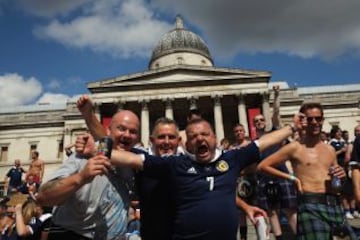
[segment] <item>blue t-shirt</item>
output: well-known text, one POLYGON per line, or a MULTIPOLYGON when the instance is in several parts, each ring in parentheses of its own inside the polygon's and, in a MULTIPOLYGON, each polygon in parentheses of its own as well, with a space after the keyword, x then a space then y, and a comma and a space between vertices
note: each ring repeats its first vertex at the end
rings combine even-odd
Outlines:
POLYGON ((37 218, 33 217, 28 224, 29 228, 30 227, 32 234, 28 236, 24 237, 20 237, 17 239, 22 240, 39 240, 41 236, 41 228, 42 222, 37 218))
POLYGON ((9 186, 14 188, 19 187, 22 183, 22 174, 26 172, 21 167, 17 168, 18 167, 12 167, 8 172, 6 176, 11 179, 9 181, 9 186))
POLYGON ((259 150, 255 143, 253 143, 241 149, 231 150, 221 154, 212 162, 204 164, 197 162, 187 155, 179 156, 170 156, 165 159, 158 157, 145 154, 144 170, 144 174, 153 178, 157 178, 170 184, 172 187, 169 189, 175 200, 175 215, 173 239, 202 239, 206 240, 233 239, 235 240, 238 226, 238 217, 235 200, 236 194, 236 180, 241 170, 247 166, 256 162, 259 157, 259 150))
POLYGON ((136 176, 137 180, 140 207, 141 211, 141 219, 140 217, 141 225, 141 235, 144 239, 148 239, 167 240, 171 239, 172 229, 172 221, 174 217, 174 209, 172 197, 169 193, 169 188, 170 188, 166 182, 162 182, 157 179, 146 176, 141 172, 136 176))
MULTIPOLYGON (((336 151, 338 151, 346 146, 346 142, 342 139, 339 140, 334 138, 330 140, 329 143, 335 150, 336 151)), ((337 155, 337 160, 339 165, 343 167, 345 166, 345 152, 342 153, 337 155)))
MULTIPOLYGON (((140 222, 141 222, 140 228, 141 238, 148 239, 167 240, 171 239, 174 214, 174 200, 169 192, 171 185, 165 181, 161 181, 157 178, 146 176, 142 170, 136 174, 136 182, 141 214, 140 222)), ((138 154, 146 154, 148 153, 140 149, 135 148, 131 151, 138 154)))
POLYGON ((32 217, 26 227, 29 227, 31 232, 31 234, 27 236, 23 237, 22 237, 17 234, 15 224, 13 225, 14 229, 12 229, 12 232, 9 236, 9 229, 5 230, 2 234, 0 238, 3 240, 39 240, 41 237, 41 229, 42 223, 38 218, 34 217, 32 217))

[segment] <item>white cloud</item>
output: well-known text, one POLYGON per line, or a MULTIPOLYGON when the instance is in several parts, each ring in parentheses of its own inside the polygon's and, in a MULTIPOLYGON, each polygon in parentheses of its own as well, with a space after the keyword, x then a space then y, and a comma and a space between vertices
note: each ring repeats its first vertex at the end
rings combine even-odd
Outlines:
POLYGON ((66 46, 77 48, 84 48, 122 58, 131 57, 149 57, 151 51, 160 37, 170 29, 173 23, 166 22, 159 16, 172 16, 173 20, 177 13, 181 14, 190 24, 198 29, 207 41, 213 55, 228 57, 243 53, 282 53, 299 56, 304 58, 319 57, 327 60, 349 52, 358 54, 360 47, 360 15, 358 11, 360 7, 360 0, 347 0, 346 3, 336 0, 314 0, 291 1, 284 0, 259 2, 255 1, 235 0, 211 0, 179 1, 157 0, 150 1, 140 0, 64 0, 60 1, 38 0, 18 0, 27 12, 41 16, 57 16, 42 26, 37 26, 34 31, 36 36, 58 42, 66 46))
POLYGON ((42 86, 40 82, 36 78, 32 77, 28 78, 27 79, 15 73, 8 73, 0 76, 0 101, 3 106, 12 107, 10 106, 22 105, 27 104, 32 102, 39 96, 42 91, 42 86))
POLYGON ((101 53, 106 53, 116 57, 120 57, 124 58, 136 56, 137 57, 149 57, 150 51, 159 39, 159 37, 172 28, 168 23, 157 20, 153 15, 153 13, 145 3, 141 1, 99 1, 90 8, 86 7, 86 15, 80 15, 67 22, 56 19, 52 20, 48 25, 35 27, 34 34, 38 37, 57 41, 67 46, 79 48, 88 48, 101 53))
POLYGON ((62 104, 66 103, 68 99, 71 99, 71 97, 67 95, 63 94, 59 94, 48 92, 43 93, 43 88, 41 83, 37 79, 33 77, 25 78, 16 73, 8 73, 0 76, 0 101, 3 107, 9 107, 25 105, 37 104, 41 103, 54 104, 62 104))
POLYGON ((264 1, 226 0, 222 1, 214 0, 180 1, 155 0, 151 3, 163 11, 180 13, 190 22, 201 29, 204 36, 211 41, 210 45, 211 51, 228 56, 243 52, 252 53, 262 52, 267 53, 283 53, 300 56, 306 58, 311 57, 332 58, 353 50, 360 50, 360 15, 358 11, 360 7, 360 0, 347 0, 346 3, 336 0, 320 0, 314 1, 310 0, 294 1, 281 0, 277 1, 264 1))
POLYGON ((47 93, 46 93, 42 95, 37 102, 37 104, 63 104, 67 102, 71 97, 67 95, 63 94, 47 93))

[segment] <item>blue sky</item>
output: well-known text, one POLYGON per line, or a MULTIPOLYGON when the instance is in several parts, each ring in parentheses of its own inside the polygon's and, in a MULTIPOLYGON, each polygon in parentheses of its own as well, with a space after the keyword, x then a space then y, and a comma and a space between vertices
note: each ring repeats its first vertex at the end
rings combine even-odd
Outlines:
POLYGON ((185 27, 199 34, 208 45, 216 66, 269 71, 272 72, 272 81, 286 81, 291 86, 341 85, 355 83, 360 83, 360 15, 360 0, 341 1, 331 0, 266 1, 222 0, 189 0, 179 1, 157 0, 151 1, 133 0, 129 1, 107 0, 0 0, 0 100, 3 106, 12 106, 34 104, 41 102, 63 102, 76 95, 87 93, 86 83, 130 73, 134 73, 146 70, 151 52, 162 35, 174 27, 175 16, 179 14, 183 17, 185 27))

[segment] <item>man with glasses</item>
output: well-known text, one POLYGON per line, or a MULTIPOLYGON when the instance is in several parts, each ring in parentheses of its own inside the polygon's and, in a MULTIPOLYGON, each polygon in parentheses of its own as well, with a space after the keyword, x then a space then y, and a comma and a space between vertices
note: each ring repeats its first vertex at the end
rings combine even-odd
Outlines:
MULTIPOLYGON (((293 233, 296 233, 296 195, 295 188, 291 182, 287 180, 280 179, 260 173, 258 173, 257 176, 258 185, 257 190, 257 202, 259 207, 266 210, 269 217, 273 232, 277 240, 282 238, 282 231, 279 218, 278 210, 281 210, 285 213, 293 233)), ((280 89, 278 85, 273 86, 274 94, 274 99, 272 121, 272 128, 270 132, 280 128, 280 104, 279 93, 280 89)), ((254 117, 253 122, 256 129, 257 139, 268 133, 266 130, 266 122, 263 115, 260 114, 254 117)), ((281 143, 263 151, 260 157, 260 162, 264 159, 280 149, 282 145, 281 143)), ((289 173, 289 171, 284 163, 276 167, 285 173, 289 173)))
MULTIPOLYGON (((272 145, 280 142, 293 134, 295 129, 288 126, 269 134, 241 149, 223 152, 217 149, 216 138, 214 131, 210 123, 202 119, 197 119, 189 123, 186 129, 187 138, 186 147, 193 155, 161 157, 151 156, 147 154, 139 155, 124 151, 113 150, 111 160, 112 164, 119 166, 130 166, 143 171, 143 173, 170 183, 173 187, 169 190, 175 200, 175 214, 173 234, 171 239, 215 240, 222 239, 236 239, 238 220, 234 198, 235 197, 236 179, 243 168, 257 161, 261 152, 272 145)), ((298 121, 296 117, 293 122, 297 126, 298 121)))
POLYGON ((298 215, 297 234, 297 239, 332 239, 333 236, 348 236, 352 239, 357 239, 352 230, 344 218, 340 203, 339 196, 335 189, 331 187, 331 179, 335 177, 341 178, 345 178, 345 172, 337 163, 335 151, 331 146, 321 141, 320 137, 322 126, 324 121, 322 105, 318 103, 306 103, 301 106, 300 112, 304 114, 303 127, 305 131, 300 140, 291 142, 272 155, 267 158, 258 165, 258 170, 274 176, 292 181, 296 184, 298 191, 298 204, 297 211, 298 215), (291 175, 281 171, 274 167, 285 162, 287 160, 291 160, 295 175, 291 175))

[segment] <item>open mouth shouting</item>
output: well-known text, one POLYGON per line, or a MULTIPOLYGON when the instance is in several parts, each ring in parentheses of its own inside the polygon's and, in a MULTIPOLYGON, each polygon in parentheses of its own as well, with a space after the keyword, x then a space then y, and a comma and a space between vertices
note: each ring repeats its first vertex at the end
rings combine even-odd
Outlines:
POLYGON ((204 143, 202 144, 201 145, 197 147, 196 152, 196 153, 198 160, 207 160, 207 159, 210 155, 209 147, 204 143))

